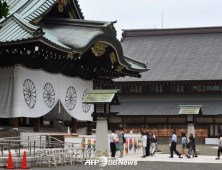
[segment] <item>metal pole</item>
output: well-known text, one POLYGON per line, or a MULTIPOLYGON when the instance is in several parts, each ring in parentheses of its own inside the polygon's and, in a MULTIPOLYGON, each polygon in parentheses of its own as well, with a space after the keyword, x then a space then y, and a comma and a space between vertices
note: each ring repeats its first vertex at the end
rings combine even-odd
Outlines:
POLYGON ((29 150, 29 135, 28 137, 28 152, 29 150))
POLYGON ((2 144, 1 143, 1 148, 2 156, 3 158, 3 149, 4 145, 2 144))
POLYGON ((34 158, 35 156, 35 140, 34 142, 34 158))
POLYGON ((41 134, 40 136, 40 150, 41 148, 41 134))
POLYGON ((31 156, 31 141, 30 143, 30 158, 31 156))
POLYGON ((19 159, 20 157, 20 152, 21 142, 19 140, 19 159))
POLYGON ((10 152, 10 140, 9 142, 9 148, 8 148, 10 152))

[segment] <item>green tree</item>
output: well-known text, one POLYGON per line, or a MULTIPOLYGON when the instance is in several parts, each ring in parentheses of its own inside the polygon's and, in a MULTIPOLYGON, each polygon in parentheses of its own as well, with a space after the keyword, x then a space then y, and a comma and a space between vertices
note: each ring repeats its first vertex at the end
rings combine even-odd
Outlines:
POLYGON ((0 2, 0 19, 4 17, 6 18, 6 17, 9 13, 9 7, 5 1, 3 3, 2 0, 0 2))

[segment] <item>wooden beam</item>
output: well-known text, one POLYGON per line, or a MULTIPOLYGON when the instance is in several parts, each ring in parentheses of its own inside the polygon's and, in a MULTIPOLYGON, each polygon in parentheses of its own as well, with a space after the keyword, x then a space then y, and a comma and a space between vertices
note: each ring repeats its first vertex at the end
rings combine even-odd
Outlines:
POLYGON ((72 122, 71 127, 72 125, 71 129, 72 127, 72 133, 77 133, 77 119, 73 118, 72 117, 72 122))
POLYGON ((167 130, 169 127, 169 118, 167 116, 167 130))
POLYGON ((40 117, 38 118, 34 118, 34 132, 39 132, 40 130, 40 117))
POLYGON ((18 128, 18 118, 12 118, 12 128, 18 128))
POLYGON ((91 121, 87 121, 87 135, 91 135, 92 131, 92 128, 91 121))
POLYGON ((144 117, 144 128, 146 128, 146 117, 144 117))
POLYGON ((213 136, 215 136, 215 119, 213 119, 213 136))
POLYGON ((124 117, 120 118, 122 119, 122 127, 124 130, 124 117))

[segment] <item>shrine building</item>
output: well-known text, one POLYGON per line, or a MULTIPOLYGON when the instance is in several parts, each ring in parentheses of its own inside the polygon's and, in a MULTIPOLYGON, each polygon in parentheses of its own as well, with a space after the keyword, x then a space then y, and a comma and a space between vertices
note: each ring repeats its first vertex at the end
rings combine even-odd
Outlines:
POLYGON ((93 84, 95 89, 120 89, 120 100, 122 104, 118 106, 114 106, 112 111, 117 114, 109 119, 109 128, 120 126, 124 127, 125 133, 139 133, 142 131, 153 131, 158 137, 171 137, 171 130, 176 130, 178 136, 180 136, 182 131, 186 132, 189 119, 192 118, 195 129, 195 137, 200 139, 217 137, 218 133, 222 131, 222 42, 222 27, 204 27, 202 28, 159 29, 141 29, 123 30, 121 42, 123 47, 124 54, 129 57, 142 62, 149 63, 149 71, 141 74, 142 78, 131 77, 119 78, 115 79, 114 83, 108 83, 102 82, 93 84), (187 107, 192 107, 196 115, 192 116, 181 115, 182 110, 187 107))
POLYGON ((9 7, 9 16, 0 20, 0 94, 1 98, 0 103, 0 126, 10 126, 14 128, 25 127, 34 127, 34 131, 39 131, 44 122, 50 122, 52 125, 54 120, 58 120, 71 122, 72 130, 75 134, 80 125, 87 125, 92 121, 93 105, 81 103, 87 89, 93 89, 93 83, 97 82, 110 83, 112 79, 126 76, 135 77, 141 77, 140 72, 147 71, 146 64, 139 62, 124 55, 121 43, 116 37, 116 31, 114 25, 117 21, 97 21, 85 20, 77 0, 6 0, 9 7))

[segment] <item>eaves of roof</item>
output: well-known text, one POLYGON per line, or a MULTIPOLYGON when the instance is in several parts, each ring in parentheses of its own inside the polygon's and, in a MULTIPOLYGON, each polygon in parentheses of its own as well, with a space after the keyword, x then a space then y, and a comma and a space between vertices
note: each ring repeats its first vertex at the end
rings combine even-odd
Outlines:
POLYGON ((3 24, 0 30, 0 46, 5 45, 9 45, 23 43, 31 42, 36 41, 40 41, 54 48, 61 50, 65 52, 71 52, 71 48, 65 45, 58 41, 57 37, 53 35, 48 31, 43 29, 39 26, 35 26, 31 24, 24 19, 22 19, 19 15, 15 13, 3 24))
POLYGON ((122 47, 120 43, 116 38, 116 31, 113 26, 113 22, 88 21, 69 19, 47 19, 41 21, 37 27, 31 24, 26 20, 21 18, 19 14, 14 14, 4 24, 1 30, 0 37, 4 37, 0 41, 0 45, 18 44, 19 43, 38 40, 52 47, 65 52, 70 53, 70 52, 83 53, 87 51, 95 42, 102 42, 106 43, 115 49, 117 55, 117 59, 121 66, 125 67, 128 70, 138 72, 142 72, 147 71, 145 64, 136 61, 128 58, 127 61, 124 57, 122 47))

